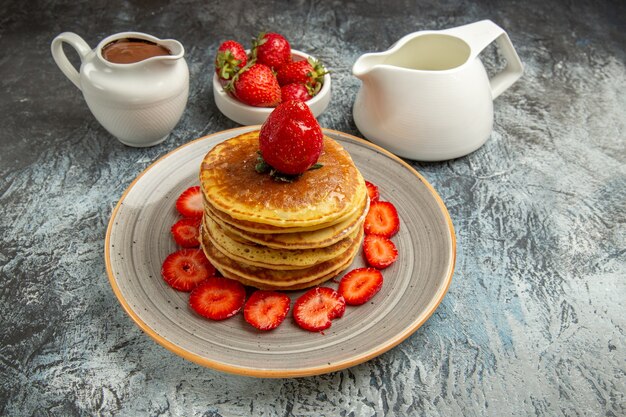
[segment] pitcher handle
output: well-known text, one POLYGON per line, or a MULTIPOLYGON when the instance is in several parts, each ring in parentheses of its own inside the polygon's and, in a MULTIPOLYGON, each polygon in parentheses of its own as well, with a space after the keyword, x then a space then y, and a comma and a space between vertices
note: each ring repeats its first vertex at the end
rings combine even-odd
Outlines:
POLYGON ((496 24, 489 20, 484 20, 478 22, 451 29, 441 31, 444 33, 458 37, 462 39, 470 46, 471 50, 469 59, 474 59, 492 42, 496 41, 499 50, 506 60, 507 64, 505 68, 490 79, 490 85, 492 93, 492 99, 496 98, 520 78, 523 72, 523 65, 506 32, 496 24))
POLYGON ((63 49, 62 45, 65 41, 76 50, 82 62, 91 51, 89 46, 81 37, 74 33, 70 32, 64 32, 55 37, 51 45, 51 50, 54 61, 65 75, 77 88, 81 89, 79 72, 75 68, 68 59, 63 49))

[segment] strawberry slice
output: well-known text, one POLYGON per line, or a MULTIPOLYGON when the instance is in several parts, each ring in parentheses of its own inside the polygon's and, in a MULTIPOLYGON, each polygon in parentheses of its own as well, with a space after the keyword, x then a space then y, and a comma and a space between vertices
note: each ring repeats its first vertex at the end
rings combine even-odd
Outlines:
POLYGON ((338 291, 344 298, 347 304, 352 305, 361 305, 368 301, 381 289, 383 282, 383 277, 381 272, 374 268, 369 268, 357 268, 347 273, 341 280, 339 286, 338 291))
POLYGON ((333 319, 342 317, 345 310, 345 300, 339 293, 332 289, 327 287, 317 287, 308 291, 299 298, 294 305, 293 314, 295 321, 302 328, 314 332, 320 331, 329 328, 333 319))
POLYGON ((203 201, 199 186, 193 186, 184 191, 178 198, 176 202, 176 208, 182 216, 190 218, 201 218, 203 214, 203 201))
POLYGON ((223 277, 210 277, 204 282, 197 286, 191 293, 189 299, 189 303, 191 308, 200 315, 211 320, 222 320, 230 317, 238 313, 244 305, 246 295, 244 286, 239 282, 223 277))
POLYGON ((178 291, 188 292, 195 288, 199 283, 216 274, 216 269, 207 259, 201 249, 182 249, 167 256, 162 266, 162 275, 167 284, 178 291))
POLYGON ((366 235, 364 239, 363 246, 365 257, 368 264, 374 268, 383 269, 389 266, 398 259, 398 253, 394 243, 389 239, 379 235, 366 235))
POLYGON ((246 321, 254 327, 260 330, 271 330, 279 326, 286 317, 290 307, 291 300, 286 294, 274 291, 256 290, 245 303, 244 312, 244 317, 246 321))
POLYGON ((365 183, 370 200, 370 202, 374 202, 378 201, 380 196, 378 187, 374 184, 368 181, 365 181, 365 183))
POLYGON ((182 218, 172 226, 171 231, 173 237, 177 244, 184 248, 191 248, 198 247, 200 243, 199 240, 199 229, 201 220, 197 218, 182 218))
POLYGON ((396 208, 392 203, 384 201, 376 201, 370 204, 369 212, 366 216, 364 226, 364 230, 366 234, 374 234, 389 238, 396 234, 399 230, 400 224, 396 208))

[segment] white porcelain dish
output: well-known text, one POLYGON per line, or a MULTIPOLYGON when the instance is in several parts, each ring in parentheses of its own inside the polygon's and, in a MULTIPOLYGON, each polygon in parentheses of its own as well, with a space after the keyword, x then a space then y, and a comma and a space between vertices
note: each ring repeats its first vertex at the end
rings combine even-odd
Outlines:
MULTIPOLYGON (((106 234, 105 251, 106 268, 113 291, 125 310, 138 326, 158 343, 175 353, 193 362, 226 372, 250 376, 282 378, 322 374, 350 367, 373 358, 394 347, 415 332, 433 313, 446 294, 453 275, 456 251, 455 234, 446 207, 431 185, 409 165, 385 150, 363 140, 341 132, 324 129, 324 134, 338 141, 350 154, 364 177, 378 185, 383 199, 394 203, 400 216, 400 230, 394 238, 399 254, 399 260, 382 272, 385 281, 381 290, 370 302, 358 307, 348 306, 343 317, 334 321, 331 327, 321 334, 301 330, 290 315, 280 327, 270 332, 257 331, 245 322, 242 313, 223 321, 216 322, 203 319, 188 307, 189 294, 175 291, 164 282, 160 274, 161 265, 166 256, 177 248, 170 234, 170 227, 179 218, 174 206, 175 199, 183 190, 198 183, 198 170, 203 157, 213 146, 227 139, 260 127, 256 125, 237 128, 217 133, 188 143, 160 158, 133 181, 121 198, 112 214, 106 234)), ((358 256, 348 270, 365 265, 362 256, 358 256)), ((295 291, 289 293, 293 303, 305 291, 295 291)), ((337 288, 337 282, 329 281, 323 285, 337 288)), ((435 326, 427 331, 438 331, 435 326)))
MULTIPOLYGON (((273 108, 259 107, 250 106, 243 103, 230 96, 224 89, 217 75, 213 73, 213 93, 216 104, 218 108, 225 116, 242 125, 251 125, 262 124, 266 119, 268 115, 272 112, 273 108)), ((306 102, 310 109, 316 118, 323 113, 329 104, 331 96, 331 78, 329 73, 324 76, 323 86, 317 95, 306 102)), ((303 60, 307 59, 311 56, 301 51, 292 50, 292 56, 294 60, 303 60)))

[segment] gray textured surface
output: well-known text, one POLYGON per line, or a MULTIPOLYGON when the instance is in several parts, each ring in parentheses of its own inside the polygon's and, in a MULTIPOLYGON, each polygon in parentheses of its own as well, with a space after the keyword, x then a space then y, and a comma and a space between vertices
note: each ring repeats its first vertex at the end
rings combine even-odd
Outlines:
MULTIPOLYGON (((194 415, 217 416, 256 415, 601 415, 626 415, 625 311, 626 287, 626 67, 626 9, 623 2, 553 3, 542 1, 507 2, 479 1, 467 6, 461 1, 389 2, 267 2, 251 10, 241 2, 182 2, 170 7, 166 2, 0 2, 0 70, 2 129, 0 136, 0 415, 194 415), (158 346, 128 319, 109 287, 103 260, 103 238, 111 210, 128 184, 155 158, 191 139, 236 125, 216 110, 210 87, 211 57, 220 40, 233 37, 245 40, 262 29, 280 30, 296 47, 319 57, 333 70, 333 102, 319 121, 323 126, 358 135, 350 111, 359 83, 350 74, 351 65, 362 52, 383 50, 403 35, 416 30, 447 28, 489 17, 508 31, 527 69, 524 77, 496 101, 494 133, 485 146, 472 155, 445 163, 412 163, 438 190, 450 210, 458 237, 458 262, 452 286, 443 303, 425 326, 398 347, 367 363, 330 375, 292 380, 258 380, 224 374, 189 363, 158 346), (190 102, 181 122, 167 142, 148 150, 124 147, 104 131, 90 113, 78 91, 52 62, 48 46, 54 35, 67 30, 80 34, 93 46, 108 34, 130 29, 178 39, 185 45, 192 78, 190 102)), ((489 67, 499 65, 493 48, 482 56, 489 67)))

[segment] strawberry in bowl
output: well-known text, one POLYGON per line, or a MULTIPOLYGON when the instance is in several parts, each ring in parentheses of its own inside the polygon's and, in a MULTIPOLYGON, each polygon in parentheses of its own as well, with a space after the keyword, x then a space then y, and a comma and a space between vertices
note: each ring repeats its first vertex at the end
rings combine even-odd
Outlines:
POLYGON ((292 60, 291 53, 291 46, 285 37, 277 33, 262 33, 253 41, 253 47, 251 51, 252 58, 256 59, 257 62, 268 66, 274 70, 278 70, 282 66, 288 63, 292 60))
POLYGON ((213 77, 213 94, 217 107, 225 116, 242 125, 251 125, 262 124, 275 107, 281 102, 292 100, 305 101, 316 118, 327 108, 330 100, 331 80, 330 75, 322 65, 310 55, 291 48, 287 40, 278 33, 260 34, 255 40, 252 48, 248 53, 245 65, 234 72, 230 68, 238 67, 231 63, 228 72, 216 67, 213 77), (219 75, 226 73, 226 77, 219 75))
POLYGON ((247 62, 247 54, 243 46, 239 43, 233 40, 227 40, 219 46, 214 65, 217 76, 224 81, 228 81, 242 68, 246 66, 247 62))

